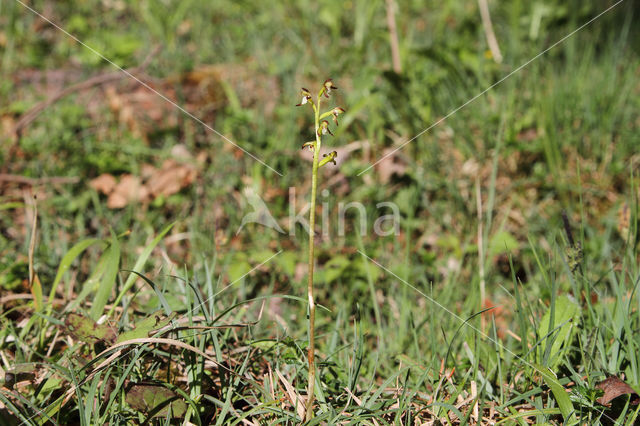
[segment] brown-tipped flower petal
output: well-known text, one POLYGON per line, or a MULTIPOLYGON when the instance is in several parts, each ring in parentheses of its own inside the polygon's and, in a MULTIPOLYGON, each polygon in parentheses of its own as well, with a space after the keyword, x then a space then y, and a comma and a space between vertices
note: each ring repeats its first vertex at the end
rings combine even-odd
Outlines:
POLYGON ((330 130, 329 127, 329 123, 327 120, 323 120, 320 124, 320 125, 317 132, 319 136, 329 133, 330 134, 333 136, 333 134, 330 130))
POLYGON ((333 83, 332 79, 327 79, 323 84, 324 88, 323 92, 325 96, 325 97, 329 98, 329 93, 330 95, 331 90, 337 90, 338 88, 333 83))
POLYGON ((345 111, 343 108, 339 107, 335 107, 331 112, 331 113, 333 117, 332 118, 336 125, 337 126, 339 125, 338 120, 338 115, 339 115, 345 112, 345 111))
POLYGON ((311 152, 314 148, 315 141, 310 141, 308 142, 307 142, 302 145, 302 149, 305 149, 303 148, 308 147, 311 152))
POLYGON ((295 106, 301 106, 308 103, 310 101, 313 103, 312 101, 311 94, 308 89, 304 88, 302 88, 301 91, 302 99, 300 103, 295 106))

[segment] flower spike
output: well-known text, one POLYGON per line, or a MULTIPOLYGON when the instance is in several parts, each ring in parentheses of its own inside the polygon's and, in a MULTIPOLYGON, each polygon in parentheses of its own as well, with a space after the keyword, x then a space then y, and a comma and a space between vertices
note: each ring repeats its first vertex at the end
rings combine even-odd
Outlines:
POLYGON ((302 99, 300 103, 295 106, 301 106, 310 102, 313 104, 313 100, 312 99, 311 94, 308 89, 304 88, 302 88, 301 91, 302 99))
MULTIPOLYGON (((330 128, 329 116, 338 127, 338 116, 345 113, 345 109, 334 106, 322 109, 323 103, 323 97, 330 98, 331 91, 339 89, 333 83, 332 79, 327 79, 312 96, 308 89, 302 87, 301 92, 302 99, 297 106, 301 106, 310 103, 313 111, 314 121, 315 140, 302 144, 302 149, 309 148, 313 156, 311 168, 311 191, 309 214, 309 223, 315 223, 316 213, 317 190, 319 177, 319 168, 331 163, 338 167, 337 157, 339 153, 335 150, 320 156, 321 152, 328 152, 322 149, 323 135, 329 134, 333 135, 330 128)), ((309 239, 307 297, 309 302, 308 307, 308 336, 307 359, 308 363, 307 376, 307 389, 304 418, 306 420, 312 420, 314 416, 315 399, 314 394, 316 381, 315 328, 316 306, 314 299, 314 266, 315 262, 314 249, 314 238, 316 234, 314 227, 310 226, 308 230, 309 239)))

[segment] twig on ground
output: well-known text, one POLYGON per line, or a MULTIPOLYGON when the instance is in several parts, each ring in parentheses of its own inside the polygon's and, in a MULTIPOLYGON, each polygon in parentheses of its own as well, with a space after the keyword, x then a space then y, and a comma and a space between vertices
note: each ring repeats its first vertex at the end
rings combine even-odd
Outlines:
POLYGON ((76 183, 80 181, 80 177, 54 177, 32 178, 24 176, 4 173, 0 173, 0 183, 5 182, 22 184, 32 186, 47 184, 71 184, 76 183))

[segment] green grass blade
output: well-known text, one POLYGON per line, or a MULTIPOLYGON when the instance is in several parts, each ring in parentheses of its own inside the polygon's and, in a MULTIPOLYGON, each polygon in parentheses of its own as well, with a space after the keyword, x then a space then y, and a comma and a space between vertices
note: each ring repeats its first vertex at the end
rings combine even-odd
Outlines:
POLYGON ((101 316, 111 294, 117 278, 120 260, 120 245, 115 235, 112 239, 111 244, 104 254, 106 261, 105 272, 100 281, 100 285, 94 297, 92 306, 90 312, 90 316, 93 320, 97 320, 101 316))
POLYGON ((551 390, 566 424, 574 424, 578 422, 574 411, 573 405, 568 394, 562 385, 561 385, 553 371, 548 368, 534 363, 534 366, 538 372, 542 375, 544 381, 551 390))
POLYGON ((58 286, 64 274, 70 267, 73 261, 89 247, 95 244, 104 243, 104 240, 92 238, 81 241, 73 246, 64 256, 61 261, 49 295, 49 311, 51 311, 51 304, 54 298, 58 286))
MULTIPOLYGON (((175 222, 165 227, 143 251, 132 269, 133 270, 137 271, 141 270, 154 248, 161 240, 172 228, 175 224, 175 222)), ((107 315, 111 316, 123 297, 133 285, 138 277, 135 273, 130 273, 130 274, 107 315)))

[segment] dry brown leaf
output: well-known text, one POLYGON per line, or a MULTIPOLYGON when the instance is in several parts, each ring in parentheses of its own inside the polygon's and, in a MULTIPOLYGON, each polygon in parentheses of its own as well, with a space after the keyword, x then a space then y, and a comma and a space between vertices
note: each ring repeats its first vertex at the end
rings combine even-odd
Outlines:
POLYGON ((275 370, 280 380, 283 384, 286 390, 286 394, 290 402, 296 409, 298 416, 303 420, 305 416, 305 402, 306 398, 299 394, 297 392, 295 389, 278 370, 275 370))
POLYGON ((196 176, 196 172, 194 168, 180 164, 173 160, 166 160, 163 165, 162 169, 156 171, 149 179, 147 185, 150 193, 155 197, 160 195, 167 196, 177 193, 183 188, 191 184, 196 176))
POLYGON ((227 63, 208 65, 201 65, 193 70, 182 75, 179 79, 188 103, 200 109, 214 111, 219 109, 228 103, 227 97, 223 83, 231 87, 243 107, 258 105, 262 108, 265 116, 271 116, 278 102, 272 93, 279 93, 278 80, 261 71, 259 66, 251 61, 240 63, 227 63))
POLYGON ((475 158, 470 158, 463 163, 460 170, 461 174, 467 177, 471 178, 475 178, 478 176, 480 169, 480 165, 475 158))
POLYGON ((113 86, 108 86, 105 90, 106 98, 109 104, 109 107, 118 120, 118 122, 127 126, 131 130, 133 134, 139 137, 144 137, 141 131, 137 121, 134 117, 134 109, 131 104, 126 98, 126 95, 119 94, 113 86))
POLYGON ((189 150, 188 149, 186 145, 182 144, 175 144, 171 149, 170 153, 172 158, 177 158, 181 160, 184 160, 189 161, 193 160, 193 156, 189 150))
POLYGON ((113 175, 105 173, 90 181, 89 184, 93 189, 106 195, 108 195, 112 193, 117 184, 117 180, 113 175))
POLYGON ((295 268, 294 279, 296 281, 301 282, 307 272, 307 265, 304 263, 302 263, 301 262, 296 264, 295 268))
MULTIPOLYGON (((125 126, 136 136, 147 140, 148 134, 158 129, 166 129, 176 126, 178 122, 176 112, 173 105, 159 97, 145 87, 137 87, 132 90, 120 91, 113 86, 107 86, 104 91, 110 109, 118 121, 125 126)), ((175 99, 174 89, 161 84, 157 89, 169 99, 175 99)), ((156 84, 149 82, 149 86, 156 89, 156 84)))
POLYGON ((624 202, 620 207, 618 211, 618 216, 617 229, 621 237, 625 240, 629 237, 629 233, 631 224, 631 210, 628 203, 624 202))
POLYGON ((133 202, 143 201, 147 201, 149 194, 148 190, 141 182, 140 178, 127 174, 128 175, 123 175, 121 179, 107 199, 107 207, 113 209, 122 208, 133 202))
POLYGON ((141 171, 140 174, 143 180, 147 180, 153 176, 157 169, 152 165, 147 163, 143 163, 141 167, 141 171))
POLYGON ((17 135, 15 131, 15 121, 13 117, 9 115, 2 115, 0 118, 0 135, 2 135, 9 141, 14 141, 17 139, 17 135))
POLYGON ((596 400, 599 404, 609 406, 611 401, 619 396, 627 394, 632 395, 631 404, 636 406, 640 401, 640 399, 636 391, 619 378, 615 376, 611 376, 596 385, 596 388, 604 391, 604 395, 596 400))
POLYGON ((170 158, 164 162, 162 168, 158 169, 148 164, 142 164, 141 177, 126 174, 121 176, 119 182, 116 177, 109 174, 103 174, 89 182, 91 187, 108 196, 107 207, 113 209, 122 208, 131 203, 136 202, 145 203, 158 196, 166 196, 173 195, 192 183, 198 174, 194 166, 181 164, 170 158))
POLYGON ((538 130, 535 128, 529 128, 519 132, 517 135, 517 140, 519 141, 530 142, 538 138, 539 136, 538 130))
POLYGON ((483 311, 482 316, 486 322, 490 324, 494 322, 497 329, 497 334, 500 339, 503 339, 507 333, 512 322, 512 316, 507 308, 508 304, 501 300, 497 302, 493 301, 489 298, 485 298, 483 305, 483 311))

